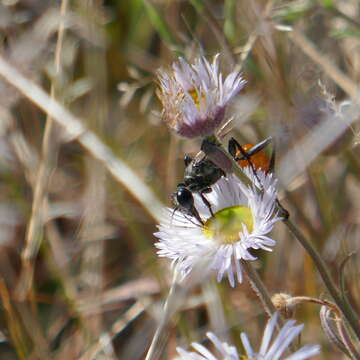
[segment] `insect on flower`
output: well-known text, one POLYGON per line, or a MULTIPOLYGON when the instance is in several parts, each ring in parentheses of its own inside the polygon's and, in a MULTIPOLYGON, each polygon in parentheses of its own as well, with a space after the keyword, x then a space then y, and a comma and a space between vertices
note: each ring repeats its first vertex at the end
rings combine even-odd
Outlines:
POLYGON ((197 212, 197 216, 183 211, 176 212, 169 208, 165 210, 158 228, 158 232, 154 234, 159 240, 155 245, 159 249, 158 256, 170 258, 184 279, 192 270, 196 270, 200 263, 203 276, 207 276, 208 271, 216 271, 218 282, 224 277, 228 278, 231 286, 235 287, 236 279, 240 284, 242 280, 242 261, 251 261, 256 260, 256 256, 250 249, 271 251, 276 242, 269 235, 275 223, 281 220, 276 211, 277 181, 271 173, 267 174, 260 170, 256 173, 263 187, 260 193, 256 187, 256 180, 253 172, 249 171, 251 185, 245 185, 233 173, 222 176, 215 184, 211 185, 212 191, 207 194, 207 200, 211 204, 212 214, 204 203, 199 193, 189 193, 193 196, 194 206, 197 212))
POLYGON ((212 214, 211 206, 204 194, 208 193, 212 191, 210 186, 216 183, 221 177, 225 175, 224 171, 218 167, 210 160, 206 158, 203 153, 199 155, 203 158, 192 158, 186 154, 184 161, 185 165, 184 180, 177 185, 177 189, 172 196, 173 201, 176 207, 175 210, 179 209, 183 212, 193 216, 201 223, 203 222, 194 205, 193 192, 199 193, 202 200, 212 214))
MULTIPOLYGON (((268 156, 265 151, 265 147, 272 142, 272 137, 268 137, 268 138, 262 141, 255 145, 249 144, 244 145, 240 145, 234 138, 231 138, 228 144, 228 151, 242 168, 250 168, 255 179, 258 187, 262 190, 263 186, 257 174, 258 170, 268 173, 273 173, 275 165, 275 151, 273 148, 272 152, 271 157, 268 156)), ((282 217, 286 219, 289 217, 289 213, 281 204, 277 198, 276 202, 279 210, 282 217)))
POLYGON ((231 138, 228 144, 228 150, 229 152, 242 168, 249 166, 251 167, 253 171, 257 170, 261 170, 265 172, 272 172, 274 168, 275 157, 275 153, 273 150, 271 157, 268 156, 265 151, 265 147, 272 142, 272 137, 268 137, 268 138, 262 141, 255 145, 251 144, 241 145, 233 138, 231 138))
MULTIPOLYGON (((175 210, 179 210, 189 215, 193 216, 201 223, 203 222, 194 205, 193 193, 198 193, 212 215, 211 205, 204 195, 211 192, 211 185, 215 184, 222 176, 226 176, 225 172, 217 166, 201 152, 194 158, 186 155, 184 159, 185 167, 184 180, 177 185, 177 190, 172 194, 172 198, 175 205, 175 210)), ((274 156, 269 159, 264 149, 272 140, 271 136, 263 141, 254 146, 251 144, 241 145, 232 137, 228 145, 229 152, 239 164, 242 167, 250 167, 255 175, 257 170, 261 170, 267 173, 273 169, 274 165, 274 156)))

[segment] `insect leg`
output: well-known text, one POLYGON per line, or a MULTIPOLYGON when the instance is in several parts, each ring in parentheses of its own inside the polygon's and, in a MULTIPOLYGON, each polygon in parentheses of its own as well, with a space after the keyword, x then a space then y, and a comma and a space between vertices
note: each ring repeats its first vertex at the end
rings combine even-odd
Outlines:
POLYGON ((229 153, 234 157, 235 161, 246 160, 248 163, 261 189, 263 188, 263 186, 257 174, 257 172, 254 165, 251 160, 251 155, 252 155, 261 150, 270 142, 272 138, 270 137, 260 143, 256 145, 247 152, 246 152, 240 144, 233 138, 231 138, 228 145, 229 153), (242 157, 240 157, 240 158, 236 156, 237 150, 241 151, 242 157), (255 152, 251 151, 256 147, 257 148, 255 152))
POLYGON ((207 188, 203 190, 200 193, 201 198, 205 205, 206 205, 210 212, 211 216, 214 216, 214 214, 212 210, 210 202, 208 201, 204 195, 204 193, 207 193, 211 192, 211 188, 207 188))
MULTIPOLYGON (((196 208, 194 207, 196 206, 192 206, 192 209, 190 211, 190 215, 194 217, 199 221, 201 225, 204 225, 204 222, 201 218, 196 208)), ((195 224, 191 219, 187 218, 187 219, 195 225, 199 225, 197 224, 195 224)))
POLYGON ((231 138, 228 143, 228 151, 235 160, 237 160, 236 157, 237 150, 240 146, 236 139, 232 138, 231 138))
POLYGON ((270 160, 268 172, 273 173, 275 168, 275 157, 276 153, 275 151, 275 147, 273 147, 273 148, 270 160))

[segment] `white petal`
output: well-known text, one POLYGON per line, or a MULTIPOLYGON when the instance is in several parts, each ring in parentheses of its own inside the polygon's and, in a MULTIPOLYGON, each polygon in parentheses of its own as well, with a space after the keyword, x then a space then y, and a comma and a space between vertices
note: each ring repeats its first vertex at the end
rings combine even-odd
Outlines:
POLYGON ((272 335, 278 319, 278 313, 275 313, 272 317, 268 322, 265 329, 263 336, 259 353, 263 356, 264 356, 267 351, 268 348, 271 340, 272 335))
POLYGON ((217 360, 215 356, 208 350, 202 345, 197 343, 192 343, 192 347, 200 354, 206 359, 211 360, 217 360))
POLYGON ((246 334, 244 332, 240 334, 241 340, 247 355, 249 358, 253 358, 254 356, 255 355, 250 343, 250 342, 246 334))
MULTIPOLYGON (((285 325, 281 329, 275 340, 269 348, 276 324, 278 318, 278 314, 274 314, 267 324, 264 333, 261 346, 259 353, 256 353, 253 349, 247 336, 244 332, 240 334, 241 340, 246 353, 247 358, 255 360, 278 360, 291 341, 297 336, 298 336, 304 325, 296 325, 294 320, 287 321, 285 325)), ((244 358, 237 351, 235 347, 230 345, 225 342, 221 342, 215 334, 209 332, 207 335, 214 345, 218 353, 221 354, 221 360, 239 360, 239 357, 244 358)), ((196 351, 197 349, 197 353, 187 352, 181 348, 177 348, 178 353, 181 355, 183 360, 217 360, 217 358, 208 350, 202 345, 195 343, 191 344, 196 351)), ((320 347, 316 345, 314 346, 305 346, 283 360, 304 360, 320 353, 320 347)))
POLYGON ((293 354, 286 358, 285 360, 302 360, 307 359, 320 353, 320 347, 319 345, 315 345, 313 346, 305 346, 300 349, 293 354))
MULTIPOLYGON (((254 220, 253 228, 251 233, 244 224, 239 236, 239 240, 232 244, 223 245, 220 239, 212 239, 205 235, 201 224, 193 217, 168 208, 164 213, 162 221, 158 227, 158 231, 154 234, 159 240, 155 245, 158 249, 159 256, 168 258, 178 265, 183 276, 188 275, 197 264, 207 258, 211 268, 217 272, 217 280, 221 281, 225 274, 231 286, 235 286, 235 275, 238 282, 242 282, 242 275, 239 260, 252 261, 257 259, 251 254, 249 249, 262 249, 266 251, 271 251, 276 242, 268 236, 274 225, 281 218, 273 218, 276 196, 276 190, 273 177, 259 171, 259 179, 264 183, 264 195, 259 196, 254 187, 246 187, 232 174, 222 177, 212 188, 212 192, 205 195, 208 200, 214 213, 232 206, 245 206, 249 203, 254 220)), ((204 222, 212 215, 198 193, 194 193, 195 206, 204 222)))

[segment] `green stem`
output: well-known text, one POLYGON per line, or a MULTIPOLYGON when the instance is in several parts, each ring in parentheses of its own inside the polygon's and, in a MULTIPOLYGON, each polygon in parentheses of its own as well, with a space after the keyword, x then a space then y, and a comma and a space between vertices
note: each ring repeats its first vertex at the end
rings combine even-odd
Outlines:
MULTIPOLYGON (((326 287, 336 303, 339 307, 356 335, 360 342, 360 324, 358 317, 345 296, 343 297, 336 286, 324 261, 312 244, 293 223, 287 216, 287 212, 285 209, 284 210, 277 199, 277 205, 279 213, 279 216, 283 216, 283 221, 290 231, 305 249, 315 264, 326 287)), ((231 171, 243 182, 247 185, 251 184, 251 180, 247 177, 237 163, 232 157, 224 148, 220 141, 213 137, 209 137, 202 142, 202 149, 209 158, 214 161, 217 165, 221 167, 220 163, 213 160, 220 160, 229 167, 229 162, 231 162, 231 170, 227 169, 227 172, 231 171)))
POLYGON ((171 287, 168 296, 166 300, 161 318, 152 340, 151 344, 148 350, 145 360, 158 360, 162 355, 162 351, 165 346, 168 334, 166 331, 169 325, 170 320, 178 308, 185 295, 187 291, 185 288, 180 286, 178 282, 179 280, 180 274, 175 270, 171 287))
MULTIPOLYGON (((270 318, 277 310, 272 301, 269 293, 265 285, 262 281, 257 272, 249 261, 241 260, 241 265, 249 281, 252 288, 256 294, 259 298, 263 306, 265 311, 270 318)), ((284 325, 284 321, 280 313, 278 319, 276 327, 279 331, 284 325)), ((291 351, 296 351, 294 344, 289 344, 291 351)))
POLYGON ((357 318, 357 315, 352 308, 346 297, 342 297, 341 294, 335 285, 332 279, 329 271, 324 261, 319 254, 315 248, 312 244, 292 222, 290 219, 284 219, 283 221, 293 235, 297 239, 307 252, 315 264, 324 283, 329 292, 341 310, 344 316, 353 330, 357 338, 360 340, 360 324, 357 318))
POLYGON ((249 261, 241 260, 241 265, 254 291, 259 298, 265 310, 269 317, 270 317, 277 311, 272 301, 269 293, 257 272, 253 267, 249 261))

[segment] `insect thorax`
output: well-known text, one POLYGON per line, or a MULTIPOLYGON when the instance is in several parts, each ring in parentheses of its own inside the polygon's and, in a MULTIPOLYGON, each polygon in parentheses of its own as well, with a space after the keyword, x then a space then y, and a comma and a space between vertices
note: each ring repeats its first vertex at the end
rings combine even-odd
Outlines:
POLYGON ((192 162, 185 168, 184 183, 190 191, 201 191, 207 188, 216 182, 224 174, 222 170, 216 166, 213 162, 207 159, 204 159, 198 162, 192 162))

